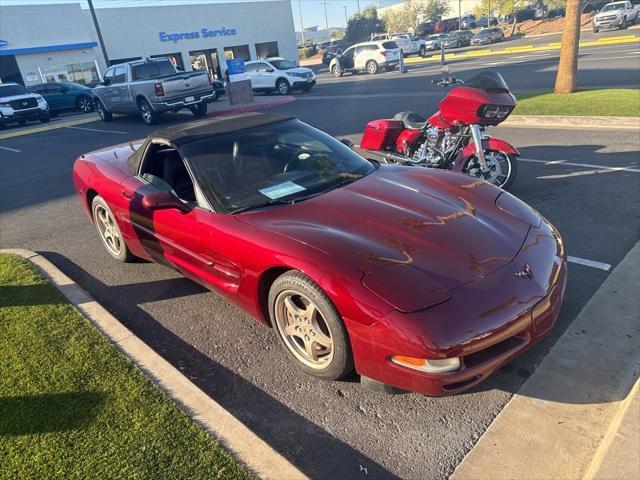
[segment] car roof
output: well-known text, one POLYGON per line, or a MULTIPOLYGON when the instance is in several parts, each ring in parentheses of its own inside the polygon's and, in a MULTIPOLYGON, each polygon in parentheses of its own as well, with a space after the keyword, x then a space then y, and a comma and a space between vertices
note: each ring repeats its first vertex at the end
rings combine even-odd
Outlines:
POLYGON ((10 86, 21 85, 15 82, 10 82, 8 83, 1 83, 0 86, 10 86))
POLYGON ((205 119, 198 121, 190 122, 167 127, 158 130, 150 134, 148 138, 165 140, 177 147, 183 146, 212 138, 212 137, 221 136, 247 129, 259 127, 290 120, 294 118, 268 112, 248 112, 232 115, 227 115, 205 119))

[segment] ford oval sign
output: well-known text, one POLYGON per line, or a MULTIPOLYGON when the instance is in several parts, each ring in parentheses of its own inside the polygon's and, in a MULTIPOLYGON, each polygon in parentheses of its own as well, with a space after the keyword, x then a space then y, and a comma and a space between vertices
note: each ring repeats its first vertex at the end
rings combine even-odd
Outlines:
POLYGON ((7 46, 11 43, 10 42, 6 40, 0 39, 0 48, 7 46))

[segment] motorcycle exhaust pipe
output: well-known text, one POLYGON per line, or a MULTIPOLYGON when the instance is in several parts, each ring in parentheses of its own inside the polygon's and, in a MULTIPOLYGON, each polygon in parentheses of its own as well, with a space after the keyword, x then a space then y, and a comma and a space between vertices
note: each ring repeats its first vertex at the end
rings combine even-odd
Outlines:
POLYGON ((489 170, 485 159, 484 152, 482 144, 482 133, 479 126, 475 124, 470 125, 470 129, 475 148, 476 155, 480 168, 483 173, 487 173, 489 170))

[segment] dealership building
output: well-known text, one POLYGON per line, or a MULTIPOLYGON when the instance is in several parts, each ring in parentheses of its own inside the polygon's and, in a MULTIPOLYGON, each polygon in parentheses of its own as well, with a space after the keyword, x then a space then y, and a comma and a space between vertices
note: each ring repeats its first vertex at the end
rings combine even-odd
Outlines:
POLYGON ((170 57, 177 67, 186 70, 207 69, 215 78, 222 78, 226 69, 225 59, 241 58, 249 60, 278 56, 297 60, 296 38, 290 0, 285 0, 248 2, 180 4, 144 7, 99 8, 95 10, 108 60, 104 57, 90 12, 76 3, 30 5, 0 5, 0 81, 5 82, 17 82, 26 85, 56 81, 69 81, 85 84, 93 84, 99 81, 108 65, 133 60, 158 57, 170 57))

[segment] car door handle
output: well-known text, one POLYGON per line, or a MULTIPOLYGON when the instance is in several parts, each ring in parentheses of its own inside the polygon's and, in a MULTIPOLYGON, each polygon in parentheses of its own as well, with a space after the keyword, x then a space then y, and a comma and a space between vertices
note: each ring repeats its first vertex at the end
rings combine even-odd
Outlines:
POLYGON ((128 199, 132 199, 134 194, 132 191, 125 189, 123 189, 121 193, 122 193, 123 197, 124 197, 128 199))

